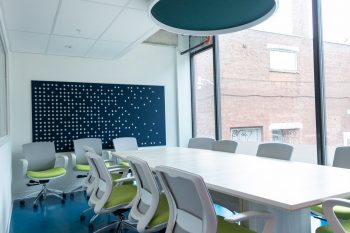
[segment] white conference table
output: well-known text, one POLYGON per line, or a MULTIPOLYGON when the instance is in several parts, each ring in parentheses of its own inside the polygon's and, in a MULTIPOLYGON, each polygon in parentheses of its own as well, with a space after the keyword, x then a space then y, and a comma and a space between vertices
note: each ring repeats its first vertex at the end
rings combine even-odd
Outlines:
MULTIPOLYGON (((191 172, 202 176, 208 188, 217 192, 238 198, 244 202, 244 210, 265 210, 270 212, 276 216, 278 221, 275 233, 310 233, 311 226, 309 214, 309 207, 320 203, 324 200, 331 197, 350 197, 350 170, 303 163, 262 158, 249 155, 235 154, 205 150, 174 147, 167 147, 133 151, 115 152, 111 154, 127 161, 127 156, 132 155, 147 161, 150 167, 154 168, 159 165, 169 166, 191 172)), ((259 220, 249 221, 250 229, 261 232, 263 225, 263 221, 259 220)))

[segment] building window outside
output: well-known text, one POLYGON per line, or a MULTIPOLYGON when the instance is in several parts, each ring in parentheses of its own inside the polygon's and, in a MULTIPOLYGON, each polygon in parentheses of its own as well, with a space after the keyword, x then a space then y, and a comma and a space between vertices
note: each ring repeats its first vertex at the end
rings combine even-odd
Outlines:
POLYGON ((283 46, 275 45, 267 45, 270 50, 270 71, 281 72, 297 73, 298 71, 298 48, 294 47, 283 46))
POLYGON ((299 129, 274 129, 276 130, 272 130, 272 141, 275 142, 282 143, 295 144, 299 143, 299 139, 298 141, 299 135, 299 129))
POLYGON ((259 143, 261 141, 262 133, 262 127, 240 127, 238 128, 231 128, 231 140, 239 142, 255 142, 259 143))

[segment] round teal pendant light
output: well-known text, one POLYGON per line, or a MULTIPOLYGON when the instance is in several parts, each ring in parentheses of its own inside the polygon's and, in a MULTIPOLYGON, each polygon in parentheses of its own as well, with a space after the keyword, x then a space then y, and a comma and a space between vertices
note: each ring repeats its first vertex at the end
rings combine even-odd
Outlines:
POLYGON ((254 26, 265 20, 273 14, 277 8, 278 0, 155 0, 150 6, 150 15, 153 21, 162 28, 168 31, 180 34, 191 35, 212 35, 221 34, 243 30, 254 26))

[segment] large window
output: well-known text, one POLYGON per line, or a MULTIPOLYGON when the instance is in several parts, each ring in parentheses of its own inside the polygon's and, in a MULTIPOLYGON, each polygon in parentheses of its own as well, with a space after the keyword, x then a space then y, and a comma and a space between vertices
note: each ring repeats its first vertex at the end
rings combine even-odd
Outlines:
POLYGON ((214 96, 214 86, 213 63, 213 49, 211 48, 204 51, 194 54, 191 60, 192 62, 192 81, 193 91, 194 119, 194 137, 208 137, 215 138, 215 119, 214 96))
MULTIPOLYGON (((312 13, 311 0, 280 0, 278 12, 265 22, 258 26, 247 30, 219 36, 219 57, 220 77, 221 127, 221 138, 239 141, 238 152, 244 152, 245 144, 248 151, 252 151, 252 143, 256 145, 263 142, 279 142, 292 144, 295 148, 293 159, 313 163, 317 163, 314 75, 312 26, 311 25, 312 13)), ((195 105, 207 107, 196 108, 195 113, 204 116, 206 120, 200 119, 195 123, 197 132, 202 132, 214 134, 214 117, 212 101, 214 100, 212 68, 206 76, 202 72, 200 76, 209 77, 207 81, 210 95, 205 95, 201 98, 196 98, 195 105)), ((209 68, 208 59, 203 63, 199 59, 193 68, 196 74, 201 67, 209 68)), ((200 86, 197 79, 195 84, 196 94, 200 86)))
POLYGON ((6 65, 6 56, 3 43, 0 37, 0 137, 6 136, 8 132, 7 127, 7 94, 6 65))
POLYGON ((348 12, 350 8, 350 0, 323 0, 322 3, 324 50, 325 87, 326 115, 328 154, 328 163, 332 165, 335 148, 341 146, 350 146, 350 28, 348 24, 350 21, 350 16, 348 12))

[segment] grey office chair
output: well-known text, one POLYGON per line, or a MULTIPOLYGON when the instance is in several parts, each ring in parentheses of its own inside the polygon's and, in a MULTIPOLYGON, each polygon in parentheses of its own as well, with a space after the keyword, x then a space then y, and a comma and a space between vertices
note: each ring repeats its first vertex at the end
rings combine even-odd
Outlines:
POLYGON ((294 149, 291 145, 280 143, 264 143, 259 145, 256 156, 284 160, 290 160, 292 155, 293 149, 294 149))
MULTIPOLYGON (((34 143, 23 144, 23 154, 25 158, 21 160, 23 167, 23 175, 30 179, 27 186, 42 185, 42 189, 37 195, 33 203, 33 207, 36 208, 38 207, 37 203, 40 198, 46 199, 46 196, 54 196, 59 198, 64 204, 64 195, 62 191, 53 189, 47 187, 47 183, 51 180, 59 178, 65 175, 68 162, 68 157, 63 155, 56 156, 55 147, 54 142, 34 142, 34 143), (63 159, 63 167, 55 166, 56 159, 63 159)), ((23 205, 26 203, 22 200, 19 204, 23 205)), ((34 194, 31 194, 26 197, 32 196, 34 194)))
POLYGON ((319 227, 316 231, 316 233, 350 233, 350 220, 339 220, 334 210, 338 207, 349 208, 350 210, 350 200, 335 198, 332 199, 326 200, 323 204, 323 211, 327 220, 329 224, 329 226, 325 226, 319 227))
POLYGON ((211 150, 212 148, 212 144, 215 140, 211 138, 199 137, 195 138, 192 138, 190 139, 188 144, 188 148, 202 149, 211 150))
MULTIPOLYGON (((113 139, 113 143, 115 151, 123 151, 138 150, 138 148, 137 139, 134 137, 119 137, 121 138, 117 138, 113 139)), ((120 161, 119 163, 120 165, 129 166, 129 164, 128 163, 124 161, 120 161)))
MULTIPOLYGON (((90 168, 96 176, 95 186, 92 192, 89 200, 89 204, 94 210, 95 215, 90 221, 89 226, 89 230, 93 229, 93 225, 92 223, 99 215, 109 213, 114 213, 118 215, 120 220, 123 221, 123 213, 129 210, 132 204, 132 200, 136 197, 137 189, 130 181, 134 181, 133 177, 122 178, 117 180, 113 180, 109 170, 106 166, 104 160, 98 155, 94 153, 88 152, 85 154, 90 158, 91 164, 90 168)), ((96 233, 102 232, 120 225, 120 221, 116 221, 94 232, 96 233)))
POLYGON ((238 145, 238 143, 234 141, 230 140, 220 140, 212 142, 212 150, 217 151, 226 152, 235 153, 238 145))
MULTIPOLYGON (((345 147, 340 147, 336 148, 334 156, 333 165, 333 167, 337 167, 341 168, 350 169, 350 146, 343 146, 345 147)), ((342 206, 336 205, 334 208, 334 212, 338 218, 345 220, 346 219, 350 219, 350 208, 342 206)), ((312 211, 318 214, 323 215, 323 209, 322 204, 311 207, 312 211)), ((348 184, 343 184, 346 185, 348 184)))
POLYGON ((137 158, 132 156, 128 156, 127 159, 129 163, 136 181, 137 187, 137 194, 133 202, 133 204, 128 217, 128 220, 124 222, 126 227, 135 229, 139 232, 158 232, 166 227, 169 215, 169 211, 168 204, 165 194, 160 192, 160 189, 157 184, 156 179, 154 175, 148 165, 146 161, 137 158))
POLYGON ((169 205, 169 221, 166 229, 166 233, 181 233, 185 232, 190 233, 232 233, 236 232, 245 233, 254 233, 246 228, 235 223, 235 222, 247 220, 251 218, 259 218, 266 219, 266 223, 264 227, 263 233, 270 233, 274 232, 275 224, 275 219, 271 214, 264 212, 246 212, 236 215, 231 218, 223 218, 219 216, 216 216, 212 201, 207 188, 201 176, 177 169, 164 166, 158 166, 155 169, 157 175, 166 194, 169 205))
MULTIPOLYGON (((74 153, 71 153, 73 169, 78 173, 77 178, 84 178, 88 177, 88 175, 90 168, 88 161, 85 155, 86 151, 86 148, 88 148, 95 153, 106 158, 105 154, 103 153, 102 146, 102 142, 100 138, 84 138, 82 139, 78 139, 73 141, 74 147, 74 153)), ((76 191, 82 191, 86 189, 86 187, 84 184, 79 186, 72 190, 71 189, 71 193, 75 192, 76 191)), ((106 160, 108 167, 109 165, 110 155, 109 157, 108 155, 106 160)))

